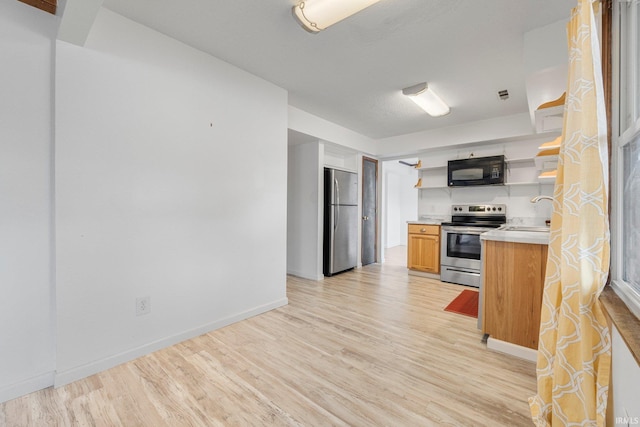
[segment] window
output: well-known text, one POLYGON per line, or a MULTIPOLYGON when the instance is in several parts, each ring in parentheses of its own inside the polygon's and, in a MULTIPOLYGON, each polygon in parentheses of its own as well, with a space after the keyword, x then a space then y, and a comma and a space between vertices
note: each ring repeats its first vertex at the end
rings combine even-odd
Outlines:
POLYGON ((618 119, 613 121, 614 125, 612 152, 613 167, 612 218, 612 275, 614 289, 636 315, 640 319, 640 92, 640 0, 615 0, 614 5, 614 48, 618 58, 614 62, 614 75, 617 82, 617 96, 613 96, 613 110, 618 119))
POLYGON ((635 90, 635 109, 636 125, 640 116, 640 94, 639 96, 640 88, 640 42, 638 42, 640 35, 640 6, 637 0, 634 3, 635 10, 634 15, 634 19, 635 21, 633 25, 634 30, 632 35, 634 42, 629 44, 634 45, 635 59, 635 83, 636 81, 635 90))
POLYGON ((622 238, 623 256, 623 264, 622 279, 636 290, 640 292, 640 252, 638 246, 640 239, 640 135, 631 142, 627 144, 622 148, 623 169, 623 184, 622 210, 623 228, 624 232, 622 238))

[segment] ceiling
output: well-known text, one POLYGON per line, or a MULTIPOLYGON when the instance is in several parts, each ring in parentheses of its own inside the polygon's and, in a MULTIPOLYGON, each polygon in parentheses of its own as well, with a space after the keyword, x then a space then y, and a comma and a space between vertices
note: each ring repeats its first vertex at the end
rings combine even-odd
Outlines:
POLYGON ((104 0, 104 7, 212 55, 286 89, 289 94, 289 104, 371 138, 377 139, 520 113, 528 112, 523 61, 523 34, 529 31, 568 18, 575 0, 384 0, 317 34, 311 34, 302 29, 292 17, 291 8, 298 0, 104 0), (451 114, 433 119, 400 93, 401 89, 425 81, 451 106, 451 114), (497 90, 508 89, 510 98, 504 102, 497 97, 497 90))

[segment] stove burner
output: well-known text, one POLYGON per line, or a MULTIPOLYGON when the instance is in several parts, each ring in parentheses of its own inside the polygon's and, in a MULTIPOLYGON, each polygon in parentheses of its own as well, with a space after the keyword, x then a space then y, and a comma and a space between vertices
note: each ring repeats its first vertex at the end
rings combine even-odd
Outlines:
POLYGON ((482 205, 452 205, 452 214, 455 215, 479 216, 488 215, 506 215, 506 205, 502 204, 486 204, 482 205))
POLYGON ((478 227, 496 228, 506 223, 506 205, 502 204, 486 204, 482 205, 452 205, 452 218, 451 222, 445 222, 441 224, 444 226, 455 226, 478 227))

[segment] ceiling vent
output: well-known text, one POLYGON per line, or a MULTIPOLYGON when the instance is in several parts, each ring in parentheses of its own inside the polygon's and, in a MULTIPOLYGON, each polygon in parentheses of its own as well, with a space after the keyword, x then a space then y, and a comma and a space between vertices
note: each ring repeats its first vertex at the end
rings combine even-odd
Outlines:
POLYGON ((496 94, 498 94, 498 98, 501 100, 506 100, 510 97, 509 96, 508 90, 501 90, 496 94))

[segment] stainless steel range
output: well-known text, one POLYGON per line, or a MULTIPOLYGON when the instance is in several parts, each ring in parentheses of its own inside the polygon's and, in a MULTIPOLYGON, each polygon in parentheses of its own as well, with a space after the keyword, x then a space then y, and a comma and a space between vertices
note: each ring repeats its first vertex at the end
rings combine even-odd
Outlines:
POLYGON ((481 251, 480 234, 498 227, 506 223, 506 204, 484 204, 482 205, 452 205, 452 221, 442 223, 441 258, 441 281, 476 287, 480 287, 481 251))

